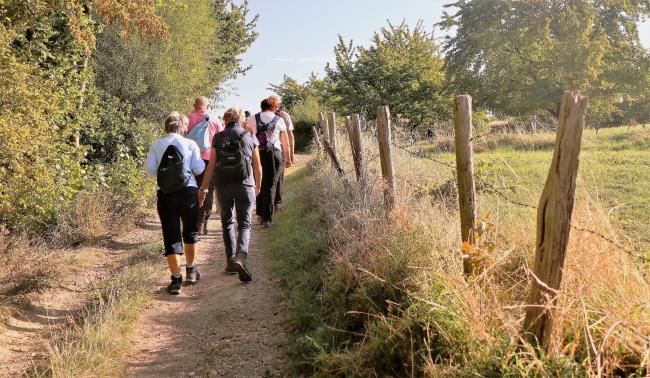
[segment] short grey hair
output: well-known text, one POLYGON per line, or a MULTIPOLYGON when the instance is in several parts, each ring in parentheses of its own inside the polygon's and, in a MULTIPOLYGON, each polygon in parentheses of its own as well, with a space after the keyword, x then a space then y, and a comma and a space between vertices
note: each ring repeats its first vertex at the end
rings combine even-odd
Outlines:
POLYGON ((208 107, 209 105, 209 100, 207 97, 203 96, 200 96, 195 99, 194 107, 208 107))
POLYGON ((176 111, 172 111, 166 118, 164 124, 164 128, 165 132, 170 133, 181 133, 186 127, 183 122, 182 115, 176 111))

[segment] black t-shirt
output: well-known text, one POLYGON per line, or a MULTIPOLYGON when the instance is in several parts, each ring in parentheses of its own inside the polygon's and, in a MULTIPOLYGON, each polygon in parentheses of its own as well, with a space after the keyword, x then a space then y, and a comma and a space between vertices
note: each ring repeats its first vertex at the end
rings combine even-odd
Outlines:
POLYGON ((226 128, 214 136, 212 146, 217 152, 217 157, 221 150, 223 143, 222 144, 223 139, 227 137, 233 139, 245 132, 242 138, 242 151, 246 158, 248 165, 248 172, 252 172, 242 183, 247 186, 255 186, 255 184, 252 167, 252 158, 253 150, 258 147, 259 144, 256 137, 252 134, 244 129, 239 123, 226 128))

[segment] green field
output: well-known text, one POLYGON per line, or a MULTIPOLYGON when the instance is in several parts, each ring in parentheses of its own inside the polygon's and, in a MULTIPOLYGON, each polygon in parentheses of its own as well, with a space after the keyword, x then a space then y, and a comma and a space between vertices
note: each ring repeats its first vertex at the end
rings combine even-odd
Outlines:
MULTIPOLYGON (((597 214, 604 217, 612 227, 611 233, 618 238, 619 243, 647 258, 650 254, 650 143, 650 128, 635 128, 620 127, 601 130, 598 134, 593 129, 584 132, 578 183, 578 204, 598 204, 597 214)), ((544 183, 553 151, 554 134, 546 133, 534 136, 522 134, 497 134, 475 141, 475 169, 477 177, 499 187, 508 198, 527 204, 536 205, 544 183)), ((425 152, 430 156, 451 163, 455 162, 452 152, 437 152, 449 150, 451 139, 441 137, 437 142, 418 145, 415 149, 425 152)), ((523 208, 517 211, 501 211, 521 221, 534 220, 534 210, 523 208)), ((479 212, 497 212, 495 201, 485 201, 479 202, 479 212)), ((501 207, 518 207, 507 202, 503 197, 493 196, 501 207)))

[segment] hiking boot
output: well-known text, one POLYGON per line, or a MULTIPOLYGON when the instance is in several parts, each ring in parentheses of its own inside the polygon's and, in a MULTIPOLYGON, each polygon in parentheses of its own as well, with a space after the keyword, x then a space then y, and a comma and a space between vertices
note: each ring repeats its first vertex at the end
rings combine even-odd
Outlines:
POLYGON ((266 228, 270 228, 272 224, 270 221, 264 221, 262 224, 263 227, 266 228))
POLYGON ((200 280, 201 275, 196 266, 192 266, 194 267, 188 268, 186 266, 186 278, 185 280, 190 283, 195 283, 200 280))
POLYGON ((235 264, 232 260, 228 260, 226 264, 225 270, 225 274, 230 275, 234 275, 238 273, 238 272, 237 268, 235 264))
POLYGON ((276 213, 280 212, 283 208, 283 207, 282 203, 276 203, 274 206, 274 213, 276 213))
POLYGON ((176 277, 172 276, 171 279, 171 283, 167 286, 168 292, 172 295, 178 295, 181 293, 182 283, 183 280, 182 277, 176 277))
POLYGON ((245 264, 243 260, 239 259, 237 259, 234 263, 234 265, 237 270, 237 272, 239 276, 240 281, 245 282, 250 282, 252 279, 252 275, 248 269, 247 269, 245 264))

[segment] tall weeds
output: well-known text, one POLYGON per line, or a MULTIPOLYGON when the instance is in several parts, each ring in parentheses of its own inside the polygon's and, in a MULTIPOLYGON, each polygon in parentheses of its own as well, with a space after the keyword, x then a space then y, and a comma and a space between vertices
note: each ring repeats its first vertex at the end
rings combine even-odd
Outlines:
MULTIPOLYGON (((399 174, 397 204, 392 214, 384 213, 378 163, 368 151, 370 186, 363 192, 353 183, 347 185, 333 173, 326 162, 314 162, 301 177, 290 180, 291 192, 286 209, 292 209, 278 222, 279 232, 272 237, 271 252, 280 262, 278 270, 286 282, 292 309, 291 320, 297 335, 293 354, 298 372, 326 376, 529 376, 579 376, 644 375, 648 373, 650 349, 650 291, 642 267, 635 264, 631 256, 593 233, 572 231, 563 283, 556 309, 556 325, 550 354, 544 356, 521 343, 520 334, 534 253, 535 226, 534 210, 501 205, 494 216, 483 216, 480 226, 485 230, 476 252, 482 269, 480 274, 468 280, 463 278, 457 210, 454 202, 419 194, 416 183, 423 172, 442 183, 451 173, 404 153, 396 153, 396 170, 399 174), (312 236, 308 243, 300 241, 312 236)), ((582 187, 573 219, 574 223, 616 239, 616 233, 608 222, 602 205, 582 187)), ((349 180, 353 181, 351 162, 344 142, 340 152, 349 180)), ((492 193, 481 193, 479 203, 495 203, 502 200, 492 193)))

